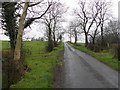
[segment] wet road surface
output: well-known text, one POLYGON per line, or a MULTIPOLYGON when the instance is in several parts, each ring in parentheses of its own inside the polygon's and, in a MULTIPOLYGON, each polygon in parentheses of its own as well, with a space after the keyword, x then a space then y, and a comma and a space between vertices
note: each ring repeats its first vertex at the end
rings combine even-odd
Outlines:
POLYGON ((104 64, 100 62, 94 58, 90 56, 89 55, 75 49, 66 43, 64 44, 65 48, 64 57, 65 69, 64 86, 62 87, 67 88, 118 88, 118 72, 112 69, 104 64))
POLYGON ((0 90, 2 89, 2 59, 0 57, 0 90))

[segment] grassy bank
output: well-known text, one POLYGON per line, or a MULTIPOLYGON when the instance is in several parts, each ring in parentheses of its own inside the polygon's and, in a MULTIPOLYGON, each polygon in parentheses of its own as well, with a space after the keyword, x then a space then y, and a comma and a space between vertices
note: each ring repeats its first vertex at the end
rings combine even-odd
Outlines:
POLYGON ((120 64, 120 63, 117 59, 113 58, 113 54, 108 50, 106 50, 99 52, 94 52, 86 48, 82 45, 76 46, 75 44, 71 44, 73 47, 77 49, 90 55, 94 57, 100 61, 106 64, 112 68, 118 71, 120 71, 120 67, 119 69, 118 64, 120 64))
MULTIPOLYGON (((63 44, 60 45, 51 52, 50 53, 46 52, 46 50, 47 42, 43 42, 33 41, 31 42, 24 42, 23 47, 26 53, 25 62, 28 66, 30 68, 29 72, 26 72, 26 73, 19 82, 11 86, 11 88, 53 88, 54 86, 54 80, 53 82, 54 77, 55 69, 57 66, 58 65, 62 65, 62 62, 59 60, 62 59, 63 53, 62 54, 64 47, 63 49, 63 44)), ((8 45, 5 44, 9 44, 7 42, 3 42, 3 49, 6 50, 7 50, 8 45)))

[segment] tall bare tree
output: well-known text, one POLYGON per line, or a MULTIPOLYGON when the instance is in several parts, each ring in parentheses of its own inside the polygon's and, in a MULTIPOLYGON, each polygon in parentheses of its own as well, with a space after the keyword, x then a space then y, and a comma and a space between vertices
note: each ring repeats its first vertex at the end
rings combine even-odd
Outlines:
POLYGON ((81 25, 85 35, 85 45, 87 48, 88 44, 88 36, 92 26, 93 26, 94 23, 96 18, 99 14, 101 10, 101 7, 99 5, 100 1, 94 1, 93 3, 89 4, 86 2, 80 0, 78 6, 79 4, 79 8, 75 11, 76 16, 77 15, 81 22, 81 25))

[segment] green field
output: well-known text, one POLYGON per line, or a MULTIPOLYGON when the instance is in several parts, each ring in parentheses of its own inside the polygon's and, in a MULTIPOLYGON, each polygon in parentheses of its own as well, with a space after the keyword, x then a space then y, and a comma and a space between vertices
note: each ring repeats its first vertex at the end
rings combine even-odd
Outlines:
POLYGON ((120 64, 120 62, 115 58, 113 58, 113 52, 112 54, 109 50, 105 50, 100 52, 94 52, 84 47, 84 45, 82 45, 76 46, 75 44, 71 44, 73 47, 77 49, 90 55, 94 57, 100 61, 106 64, 112 68, 118 71, 120 71, 120 67, 119 69, 118 64, 120 64))
POLYGON ((2 45, 0 46, 2 46, 2 50, 1 49, 0 51, 3 51, 1 50, 5 51, 10 49, 10 45, 8 41, 1 41, 2 45))
MULTIPOLYGON (((52 88, 54 87, 54 83, 53 78, 54 78, 55 68, 58 66, 56 65, 61 65, 63 64, 60 59, 63 59, 63 53, 64 47, 63 49, 63 44, 60 45, 51 52, 50 53, 46 52, 46 50, 47 42, 31 41, 33 42, 24 42, 23 47, 26 53, 25 62, 31 70, 29 71, 31 72, 26 72, 26 73, 19 82, 11 86, 11 88, 52 88)), ((2 44, 2 48, 3 50, 7 50, 9 49, 9 45, 8 42, 3 42, 2 44)))

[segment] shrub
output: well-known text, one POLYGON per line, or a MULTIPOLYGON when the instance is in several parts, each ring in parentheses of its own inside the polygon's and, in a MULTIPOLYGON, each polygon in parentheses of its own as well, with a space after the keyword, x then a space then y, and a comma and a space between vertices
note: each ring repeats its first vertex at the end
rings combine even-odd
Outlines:
POLYGON ((112 44, 114 51, 114 58, 117 58, 120 62, 120 44, 114 44, 113 46, 112 44))
POLYGON ((96 45, 92 44, 89 44, 88 46, 88 50, 89 49, 95 52, 98 52, 102 49, 98 46, 100 45, 94 44, 96 45))
POLYGON ((119 62, 120 60, 120 45, 118 45, 117 51, 117 55, 119 62))

